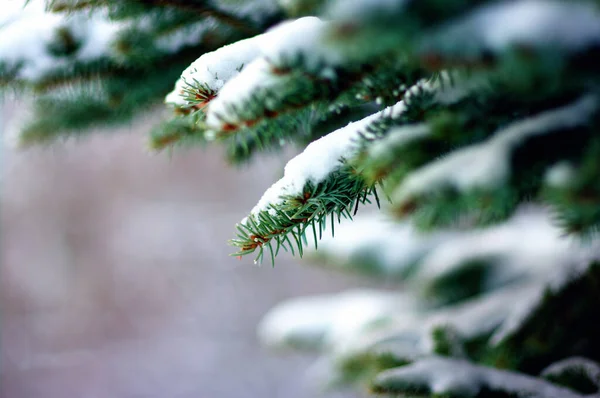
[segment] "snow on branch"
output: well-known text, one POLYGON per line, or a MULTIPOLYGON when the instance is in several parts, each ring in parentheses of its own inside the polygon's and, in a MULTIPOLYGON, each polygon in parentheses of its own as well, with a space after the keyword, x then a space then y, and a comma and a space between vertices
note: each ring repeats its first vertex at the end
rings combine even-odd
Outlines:
POLYGON ((252 67, 241 76, 236 78, 244 68, 257 58, 263 57, 261 64, 277 65, 282 60, 297 56, 301 53, 306 56, 310 54, 318 54, 311 56, 313 66, 317 65, 319 60, 325 57, 328 53, 323 50, 318 51, 317 41, 319 34, 325 23, 314 17, 306 17, 295 20, 284 22, 262 34, 230 44, 212 52, 204 54, 190 65, 182 74, 181 78, 176 82, 175 89, 166 97, 165 102, 177 106, 184 106, 197 103, 194 98, 190 98, 190 91, 195 89, 211 99, 219 94, 219 101, 226 103, 222 105, 210 105, 218 113, 225 113, 221 110, 230 108, 230 104, 235 105, 236 98, 244 98, 252 93, 253 84, 260 84, 261 80, 277 73, 262 72, 262 65, 252 67), (233 79, 229 90, 219 93, 225 84, 233 79))
POLYGON ((334 97, 339 93, 337 68, 344 64, 344 59, 337 54, 334 47, 329 47, 322 43, 321 38, 328 24, 315 17, 305 17, 291 22, 284 22, 265 34, 259 46, 261 57, 253 61, 238 75, 233 78, 223 88, 207 108, 207 127, 213 131, 226 133, 240 129, 244 124, 250 128, 264 119, 273 118, 284 112, 305 107, 315 101, 334 97))
POLYGON ((196 104, 204 105, 210 101, 228 80, 239 73, 244 66, 258 56, 258 48, 262 35, 238 41, 202 55, 187 68, 183 72, 181 76, 176 82, 174 90, 166 96, 165 103, 179 107, 184 107, 196 104))
POLYGON ((585 396, 566 388, 554 385, 544 380, 523 374, 476 365, 463 360, 437 357, 432 357, 419 360, 412 364, 383 372, 376 377, 372 384, 373 390, 378 393, 394 395, 398 394, 413 393, 441 395, 453 398, 472 398, 501 393, 519 398, 581 398, 585 396))
POLYGON ((356 150, 360 136, 367 126, 387 114, 398 115, 403 108, 403 102, 399 102, 396 106, 387 108, 363 119, 350 124, 329 134, 324 137, 309 144, 302 153, 288 162, 284 170, 284 177, 266 191, 256 206, 252 209, 251 214, 257 214, 282 203, 282 198, 286 196, 297 196, 301 194, 305 186, 309 182, 317 184, 323 181, 332 173, 343 166, 343 160, 352 157, 356 150))
POLYGON ((299 155, 289 161, 285 168, 284 177, 267 190, 247 218, 237 225, 238 239, 232 240, 232 244, 241 248, 237 255, 243 255, 259 250, 258 261, 262 258, 264 246, 270 249, 272 260, 280 248, 294 250, 288 237, 288 232, 295 239, 299 254, 303 254, 304 233, 308 227, 312 228, 315 247, 326 226, 326 217, 331 215, 332 235, 334 231, 334 214, 340 222, 342 217, 352 218, 352 208, 356 213, 359 203, 370 202, 369 195, 373 194, 378 202, 374 183, 366 183, 357 169, 346 161, 355 157, 365 141, 378 135, 383 128, 389 129, 395 120, 399 120, 410 109, 415 98, 441 91, 443 78, 433 81, 421 80, 405 91, 403 100, 378 112, 337 130, 313 142, 299 155), (271 242, 274 237, 276 245, 274 253, 271 242))
POLYGON ((561 129, 569 129, 586 125, 598 108, 598 101, 596 97, 591 95, 582 98, 574 103, 561 108, 545 112, 525 120, 515 122, 507 127, 497 132, 493 137, 482 143, 469 146, 465 148, 452 152, 439 160, 430 163, 410 173, 402 182, 393 194, 393 200, 395 205, 399 206, 418 197, 444 189, 452 188, 462 193, 475 189, 485 189, 489 190, 500 186, 505 183, 511 173, 510 166, 510 159, 511 151, 522 142, 531 137, 557 131, 561 129))
MULTIPOLYGON (((248 65, 240 75, 230 81, 210 104, 206 111, 206 125, 212 135, 219 137, 226 137, 239 130, 246 128, 251 128, 262 122, 267 122, 285 115, 291 110, 302 110, 318 99, 323 97, 332 91, 330 82, 311 79, 301 73, 292 72, 279 74, 273 72, 273 66, 263 58, 259 58, 248 65)), ((259 131, 258 136, 265 137, 259 131)))
POLYGON ((311 225, 315 244, 317 244, 317 230, 320 237, 325 226, 327 216, 331 215, 332 235, 334 231, 334 213, 340 222, 342 216, 350 218, 352 209, 358 206, 359 202, 367 202, 370 193, 374 193, 374 186, 369 186, 346 164, 345 160, 355 155, 359 147, 359 139, 369 126, 382 118, 398 118, 406 108, 405 102, 401 101, 394 105, 339 129, 313 142, 299 155, 289 161, 285 168, 284 177, 267 190, 247 218, 237 225, 238 238, 232 241, 233 245, 240 247, 239 255, 249 254, 258 249, 259 253, 257 260, 261 259, 265 245, 270 250, 272 259, 280 248, 295 250, 286 234, 291 233, 301 256, 303 252, 304 231, 311 225), (273 252, 272 239, 276 240, 275 252, 273 252))
MULTIPOLYGON (((590 311, 595 311, 597 304, 593 296, 599 265, 588 267, 589 261, 568 260, 559 266, 552 268, 526 283, 511 283, 500 289, 456 304, 436 309, 429 309, 409 291, 405 292, 416 306, 401 308, 380 315, 382 320, 368 328, 351 330, 328 347, 325 358, 314 368, 314 376, 323 383, 335 385, 356 377, 355 371, 361 368, 368 369, 375 365, 379 368, 390 368, 389 363, 407 363, 436 354, 465 356, 488 363, 505 363, 507 352, 526 359, 537 352, 534 346, 529 346, 530 334, 526 337, 513 334, 525 327, 531 333, 530 313, 545 302, 549 289, 553 291, 550 306, 544 310, 561 319, 569 317, 568 312, 560 309, 561 303, 571 309, 574 304, 561 297, 581 290, 591 301, 582 311, 577 309, 577 318, 568 318, 576 325, 586 322, 594 324, 590 311)), ((556 346, 560 341, 548 340, 548 325, 538 321, 533 328, 540 333, 533 335, 540 340, 540 344, 549 344, 555 349, 547 359, 551 362, 567 356, 578 355, 577 346, 556 346)), ((597 335, 595 327, 586 332, 586 339, 597 335)))

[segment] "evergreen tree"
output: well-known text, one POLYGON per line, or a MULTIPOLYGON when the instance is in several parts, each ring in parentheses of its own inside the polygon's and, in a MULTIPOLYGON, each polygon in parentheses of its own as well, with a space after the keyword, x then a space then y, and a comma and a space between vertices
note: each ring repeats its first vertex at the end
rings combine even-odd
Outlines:
POLYGON ((0 18, 0 84, 35 93, 30 115, 13 138, 23 146, 83 133, 92 125, 123 122, 162 98, 174 115, 150 133, 149 145, 153 150, 190 145, 222 144, 231 163, 246 163, 258 152, 279 150, 288 144, 306 148, 286 165, 284 174, 237 226, 236 256, 274 262, 281 249, 302 256, 309 246, 317 247, 315 260, 326 266, 396 283, 394 291, 365 290, 286 301, 270 312, 259 327, 259 335, 266 345, 315 350, 321 354, 310 375, 327 387, 353 386, 384 395, 408 397, 600 397, 600 256, 597 235, 600 222, 600 8, 598 0, 287 0, 271 1, 163 0, 53 0, 45 6, 32 0, 23 13, 15 1, 0 18), (365 203, 374 203, 383 208, 348 223, 365 203))

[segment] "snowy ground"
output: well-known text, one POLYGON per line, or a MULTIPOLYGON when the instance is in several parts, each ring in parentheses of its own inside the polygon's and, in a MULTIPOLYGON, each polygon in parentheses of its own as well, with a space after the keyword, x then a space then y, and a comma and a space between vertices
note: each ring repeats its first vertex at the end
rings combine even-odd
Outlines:
MULTIPOLYGON (((232 250, 225 243, 234 233, 234 224, 246 215, 266 188, 280 176, 283 160, 262 160, 245 171, 226 168, 219 149, 185 151, 154 156, 143 153, 145 131, 158 117, 149 115, 146 121, 122 130, 74 142, 18 153, 5 149, 2 155, 1 246, 1 374, 0 394, 1 398, 228 398, 315 397, 302 376, 311 359, 268 352, 258 345, 254 330, 262 314, 280 300, 297 295, 337 291, 349 286, 365 286, 356 280, 300 265, 289 259, 281 259, 274 270, 270 265, 254 266, 249 258, 241 261, 227 256, 232 250)), ((5 104, 2 117, 7 123, 17 107, 5 104)))

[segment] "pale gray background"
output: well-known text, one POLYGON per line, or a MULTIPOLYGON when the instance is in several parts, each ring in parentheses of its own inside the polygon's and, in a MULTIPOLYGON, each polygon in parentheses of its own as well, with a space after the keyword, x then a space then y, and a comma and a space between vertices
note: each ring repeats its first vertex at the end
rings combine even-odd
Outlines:
MULTIPOLYGON (((262 315, 278 301, 296 295, 337 291, 350 286, 365 286, 365 281, 325 272, 283 257, 274 269, 267 264, 257 268, 248 257, 242 261, 227 256, 233 250, 225 243, 233 236, 234 226, 256 202, 264 190, 279 177, 285 158, 261 159, 250 167, 239 171, 227 166, 218 147, 149 155, 144 150, 144 134, 164 114, 144 116, 129 127, 22 152, 3 148, 1 211, 2 247, 1 312, 1 397, 6 398, 145 398, 226 398, 313 397, 317 394, 305 384, 304 371, 313 359, 309 356, 274 354, 259 346, 254 330, 262 315)), ((5 126, 21 106, 11 103, 2 107, 5 126)))

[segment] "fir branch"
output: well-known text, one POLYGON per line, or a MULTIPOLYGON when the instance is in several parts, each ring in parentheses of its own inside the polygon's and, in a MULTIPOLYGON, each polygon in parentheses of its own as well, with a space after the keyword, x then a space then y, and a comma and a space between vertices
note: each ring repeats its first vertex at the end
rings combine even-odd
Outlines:
MULTIPOLYGON (((239 255, 249 254, 259 249, 257 261, 262 259, 264 246, 268 247, 272 255, 271 239, 276 239, 275 253, 282 247, 288 248, 284 243, 289 242, 288 233, 296 240, 298 251, 302 256, 303 248, 302 241, 307 226, 311 225, 316 244, 316 224, 318 224, 320 236, 325 225, 327 215, 331 215, 332 235, 334 231, 334 212, 340 221, 342 216, 352 218, 351 210, 355 208, 356 201, 369 202, 368 194, 374 191, 374 185, 366 184, 353 168, 346 165, 345 157, 352 155, 361 130, 383 117, 393 118, 401 115, 405 108, 401 101, 395 105, 335 131, 308 146, 303 153, 290 161, 286 167, 286 175, 268 190, 249 216, 242 223, 238 224, 238 238, 231 243, 241 248, 239 255), (319 163, 315 166, 312 156, 320 156, 319 163)), ((290 242, 289 249, 294 250, 290 242)))

